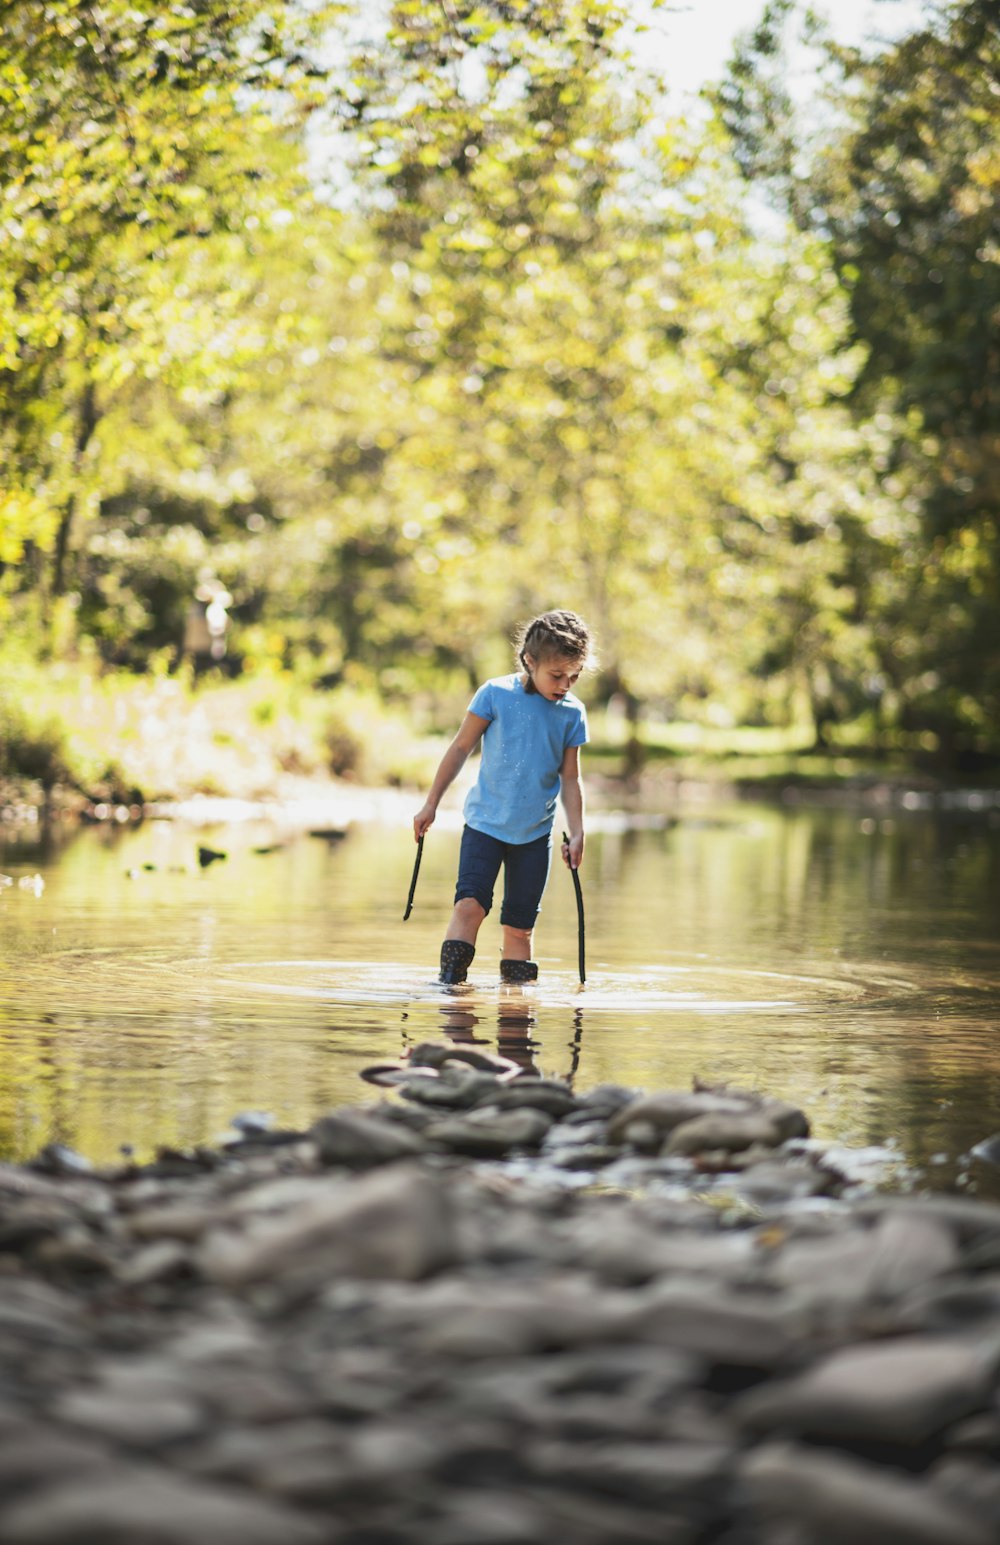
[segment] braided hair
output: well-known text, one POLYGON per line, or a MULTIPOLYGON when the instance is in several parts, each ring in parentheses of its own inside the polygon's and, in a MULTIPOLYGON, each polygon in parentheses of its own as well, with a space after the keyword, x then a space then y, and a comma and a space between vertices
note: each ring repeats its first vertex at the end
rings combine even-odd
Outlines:
MULTIPOLYGON (((583 669, 594 664, 589 630, 583 619, 571 610, 553 610, 536 616, 519 629, 515 641, 518 660, 527 672, 527 655, 537 662, 547 658, 562 657, 571 660, 583 669)), ((526 689, 529 693, 537 690, 528 671, 528 684, 526 689)))

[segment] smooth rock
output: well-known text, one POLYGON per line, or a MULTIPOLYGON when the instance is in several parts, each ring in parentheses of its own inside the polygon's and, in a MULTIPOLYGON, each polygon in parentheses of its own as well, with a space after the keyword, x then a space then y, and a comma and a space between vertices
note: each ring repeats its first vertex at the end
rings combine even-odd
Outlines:
POLYGON ((0 1218, 0 1251, 22 1251, 37 1244, 51 1236, 57 1236, 77 1225, 80 1214, 72 1199, 56 1194, 40 1194, 14 1198, 5 1202, 0 1218))
POLYGON ((638 1096, 638 1091, 633 1088, 612 1083, 602 1083, 587 1091, 578 1097, 580 1104, 593 1114, 598 1113, 606 1117, 622 1109, 634 1101, 638 1096))
POLYGON ((828 1237, 794 1240, 784 1246, 768 1266, 768 1278, 781 1286, 808 1292, 812 1301, 858 1303, 869 1300, 893 1301, 903 1293, 955 1268, 959 1255, 951 1231, 933 1219, 886 1215, 872 1229, 862 1226, 844 1227, 828 1237))
POLYGON ((757 1104, 757 1109, 778 1132, 780 1142, 784 1143, 795 1140, 808 1138, 810 1134, 810 1124, 804 1111, 788 1102, 771 1096, 761 1096, 757 1104))
POLYGON ((618 1159, 620 1152, 619 1148, 597 1144, 586 1144, 568 1148, 562 1147, 555 1149, 550 1156, 551 1162, 558 1167, 570 1171, 590 1172, 606 1168, 618 1159))
POLYGON ((243 1232, 220 1231, 205 1241, 198 1261, 207 1279, 238 1290, 257 1284, 273 1284, 287 1291, 310 1293, 337 1277, 420 1279, 449 1262, 454 1252, 454 1231, 445 1188, 416 1168, 392 1165, 350 1182, 313 1181, 314 1193, 280 1218, 255 1221, 243 1232))
POLYGON ((90 1176, 93 1172, 93 1167, 89 1160, 64 1144, 53 1142, 44 1147, 31 1162, 31 1167, 41 1173, 53 1176, 65 1176, 69 1177, 90 1176))
POLYGON ((631 1141, 630 1130, 635 1126, 649 1126, 663 1138, 683 1123, 708 1115, 717 1114, 739 1116, 747 1114, 747 1102, 742 1099, 711 1094, 682 1091, 664 1091, 651 1095, 643 1095, 618 1109, 609 1123, 609 1137, 612 1142, 631 1141))
POLYGON ((964 1331, 975 1327, 976 1333, 988 1336, 1000 1331, 1000 1273, 976 1274, 956 1273, 942 1279, 934 1279, 911 1290, 893 1305, 893 1316, 899 1330, 909 1332, 919 1331, 936 1332, 964 1331))
POLYGON ((46 1283, 28 1278, 20 1279, 4 1278, 0 1284, 0 1336, 14 1335, 19 1343, 27 1343, 25 1353, 37 1348, 37 1344, 68 1348, 82 1346, 85 1340, 80 1306, 71 1295, 46 1283))
POLYGON ((811 1198, 839 1194, 840 1178, 808 1161, 784 1158, 756 1164, 747 1171, 726 1179, 726 1186, 737 1197, 757 1207, 771 1209, 811 1198))
POLYGON ((561 1488, 551 1485, 546 1487, 542 1500, 549 1529, 544 1545, 560 1542, 575 1545, 699 1545, 705 1534, 697 1524, 662 1507, 651 1510, 626 1505, 619 1499, 603 1499, 592 1492, 582 1493, 576 1488, 561 1488))
POLYGON ((629 1321, 630 1337, 685 1351, 714 1365, 726 1365, 765 1371, 780 1369, 802 1348, 802 1326, 795 1313, 767 1294, 731 1291, 707 1280, 701 1288, 685 1279, 675 1283, 669 1279, 651 1289, 641 1289, 635 1296, 637 1303, 629 1321))
POLYGON ((736 1113, 711 1112, 676 1125, 670 1132, 664 1150, 667 1154, 690 1155, 717 1150, 736 1152, 758 1144, 771 1148, 777 1147, 781 1140, 776 1126, 758 1112, 736 1113))
POLYGON ((395 1062, 375 1064, 361 1070, 360 1077, 365 1081, 381 1087, 401 1087, 411 1085, 419 1081, 436 1083, 437 1079, 436 1067, 418 1067, 395 1062))
POLYGON ((31 1169, 5 1162, 0 1162, 0 1200, 4 1205, 4 1212, 11 1200, 29 1198, 62 1198, 63 1188, 45 1176, 31 1169))
POLYGON ((492 1102, 498 1109, 529 1108, 540 1110, 559 1120, 577 1108, 577 1102, 568 1087, 552 1081, 519 1078, 513 1081, 493 1094, 492 1102))
POLYGON ((114 1270, 119 1281, 130 1286, 140 1287, 155 1282, 168 1281, 194 1272, 191 1251, 175 1239, 162 1239, 152 1243, 115 1265, 114 1270))
POLYGON ((900 1196, 887 1193, 861 1199, 855 1205, 856 1215, 863 1218, 876 1218, 890 1214, 905 1217, 917 1216, 945 1224, 953 1229, 962 1248, 1000 1237, 1000 1204, 951 1195, 935 1194, 900 1196))
POLYGON ((755 1246, 750 1231, 721 1231, 708 1234, 678 1229, 669 1232, 650 1229, 649 1220, 632 1211, 610 1216, 585 1216, 573 1229, 570 1259, 596 1274, 604 1281, 617 1285, 638 1285, 659 1276, 708 1274, 714 1281, 732 1281, 748 1274, 755 1264, 755 1246))
POLYGON ((933 1466, 931 1476, 935 1489, 943 1496, 964 1509, 978 1514, 995 1532, 995 1537, 1000 1537, 1000 1466, 986 1462, 984 1455, 975 1459, 965 1456, 949 1456, 933 1466))
POLYGON ((758 1432, 777 1431, 827 1440, 874 1441, 918 1446, 952 1423, 987 1406, 1000 1353, 1000 1340, 984 1347, 957 1338, 907 1337, 847 1347, 835 1352, 796 1378, 749 1392, 735 1403, 735 1416, 747 1430, 758 1432))
POLYGON ((150 1468, 122 1465, 91 1476, 68 1477, 0 1512, 0 1536, 6 1545, 129 1545, 249 1545, 330 1545, 330 1528, 261 1497, 244 1495, 190 1478, 150 1468))
POLYGON ((346 1450, 346 1437, 342 1430, 331 1423, 314 1419, 304 1419, 269 1423, 265 1426, 220 1426, 186 1452, 182 1461, 189 1472, 211 1479, 250 1483, 259 1481, 264 1466, 270 1463, 281 1465, 320 1459, 331 1464, 346 1450))
POLYGON ((400 1091, 404 1098, 423 1105, 458 1110, 469 1110, 493 1098, 503 1086, 495 1075, 459 1065, 445 1065, 435 1078, 430 1080, 422 1079, 403 1085, 400 1091))
POLYGON ((646 1506, 659 1506, 685 1495, 697 1495, 717 1483, 737 1452, 733 1446, 701 1443, 625 1443, 611 1440, 592 1447, 563 1444, 534 1445, 529 1458, 536 1473, 585 1490, 595 1490, 646 1506))
POLYGON ((316 1144, 320 1159, 324 1164, 361 1169, 414 1157, 429 1151, 429 1145, 416 1133, 402 1126, 395 1126, 362 1113, 343 1109, 320 1118, 311 1129, 310 1135, 316 1144))
POLYGON ((926 1482, 860 1460, 787 1443, 770 1443, 750 1452, 737 1467, 753 1513, 763 1521, 789 1525, 803 1532, 791 1537, 805 1545, 929 1545, 995 1545, 996 1534, 965 1509, 957 1507, 926 1482))
POLYGON ((141 1208, 127 1216, 127 1225, 130 1233, 141 1239, 156 1240, 162 1239, 189 1242, 196 1240, 211 1226, 220 1220, 221 1212, 217 1203, 181 1202, 141 1208))
POLYGON ((1000 1409, 995 1406, 989 1411, 963 1420, 948 1431, 946 1439, 949 1450, 974 1454, 986 1454, 996 1460, 1000 1458, 1000 1409))
POLYGON ((426 1129, 427 1136, 459 1153, 475 1157, 501 1157, 514 1149, 538 1147, 551 1126, 551 1118, 541 1111, 528 1109, 501 1111, 491 1108, 471 1112, 465 1117, 437 1121, 426 1129))
POLYGON ((204 1429, 207 1419, 205 1413, 195 1402, 158 1391, 151 1394, 130 1393, 104 1388, 82 1388, 66 1392, 54 1405, 54 1412, 62 1421, 115 1440, 127 1448, 153 1448, 195 1435, 204 1429))
POLYGON ((479 1487, 463 1493, 451 1490, 442 1499, 443 1515, 435 1520, 433 1530, 434 1545, 552 1545, 551 1525, 542 1498, 528 1499, 507 1491, 488 1491, 479 1487))
POLYGON ((478 1071, 490 1073, 501 1079, 510 1079, 518 1076, 521 1071, 520 1066, 510 1059, 483 1051, 473 1047, 426 1042, 417 1044, 409 1053, 409 1063, 412 1067, 424 1065, 439 1069, 449 1063, 466 1065, 478 1071))
POLYGON ((109 1445, 96 1438, 30 1420, 21 1412, 17 1424, 4 1434, 0 1447, 0 1497, 7 1497, 59 1482, 67 1476, 79 1473, 92 1474, 102 1466, 114 1464, 114 1455, 109 1445))

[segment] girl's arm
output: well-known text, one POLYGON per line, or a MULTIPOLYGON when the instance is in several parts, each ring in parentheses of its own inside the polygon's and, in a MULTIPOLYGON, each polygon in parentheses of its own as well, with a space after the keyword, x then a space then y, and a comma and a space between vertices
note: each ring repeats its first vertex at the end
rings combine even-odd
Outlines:
POLYGON ((459 731, 445 753, 439 765, 426 801, 413 820, 415 840, 419 840, 433 824, 441 797, 461 770, 468 756, 477 744, 491 721, 471 713, 466 714, 459 731))
POLYGON ((561 785, 561 798, 568 824, 569 843, 563 843, 562 852, 564 862, 572 869, 577 869, 582 862, 585 842, 584 831, 584 799, 580 768, 579 746, 566 748, 560 769, 561 785))

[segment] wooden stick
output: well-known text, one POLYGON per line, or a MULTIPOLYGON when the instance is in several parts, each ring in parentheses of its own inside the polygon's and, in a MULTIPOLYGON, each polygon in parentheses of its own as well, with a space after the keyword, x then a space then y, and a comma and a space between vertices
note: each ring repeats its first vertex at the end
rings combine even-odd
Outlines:
MULTIPOLYGON (((569 865, 574 884, 576 898, 578 919, 578 962, 580 983, 584 984, 586 979, 585 964, 585 924, 584 907, 581 884, 577 869, 569 865)), ((562 840, 568 846, 569 840, 568 836, 564 831, 562 840)))
POLYGON ((424 839, 422 835, 418 840, 416 857, 413 869, 406 907, 403 918, 404 922, 408 919, 411 913, 420 866, 424 839))

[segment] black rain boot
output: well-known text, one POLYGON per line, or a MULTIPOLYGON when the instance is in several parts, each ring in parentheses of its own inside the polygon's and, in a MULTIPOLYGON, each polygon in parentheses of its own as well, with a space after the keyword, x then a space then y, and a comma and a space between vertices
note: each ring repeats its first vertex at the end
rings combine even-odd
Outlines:
POLYGON ((538 976, 538 966, 536 962, 507 958, 502 958, 500 962, 500 969, 501 981, 508 983, 525 983, 537 981, 538 976))
POLYGON ((465 982, 468 969, 475 955, 475 947, 466 941, 455 939, 446 939, 441 946, 439 981, 450 985, 465 982))

